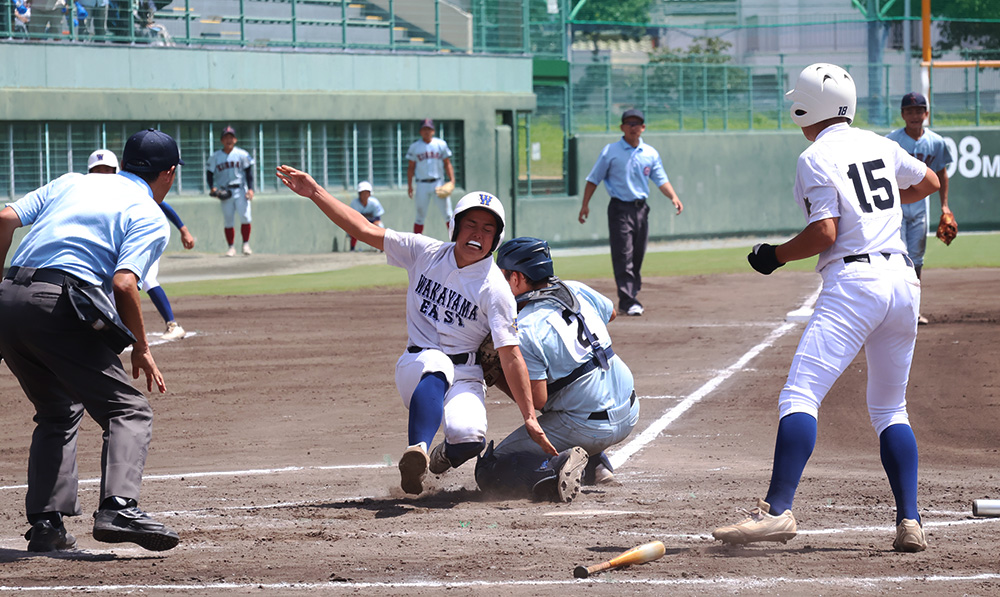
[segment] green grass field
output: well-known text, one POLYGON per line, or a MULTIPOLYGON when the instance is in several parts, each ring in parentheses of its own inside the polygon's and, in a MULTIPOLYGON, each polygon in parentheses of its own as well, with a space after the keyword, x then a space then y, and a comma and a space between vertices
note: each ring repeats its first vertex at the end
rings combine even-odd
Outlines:
MULTIPOLYGON (((406 283, 406 271, 386 265, 375 265, 321 273, 178 283, 169 285, 169 296, 277 294, 345 290, 381 287, 403 287, 406 283)), ((648 253, 643 266, 643 276, 682 276, 750 272, 746 257, 749 247, 685 251, 672 251, 648 253)), ((1000 268, 1000 233, 988 234, 962 235, 949 247, 933 238, 929 238, 924 268, 1000 268)), ((611 262, 606 254, 554 258, 556 274, 563 278, 583 280, 612 277, 611 262)), ((810 271, 815 267, 816 258, 787 264, 773 275, 780 275, 783 270, 810 271)))

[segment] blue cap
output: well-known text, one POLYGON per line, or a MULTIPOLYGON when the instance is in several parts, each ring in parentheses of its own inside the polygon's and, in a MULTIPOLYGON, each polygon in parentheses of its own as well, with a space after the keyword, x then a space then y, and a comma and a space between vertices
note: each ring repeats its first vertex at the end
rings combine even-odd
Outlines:
POLYGON ((235 129, 231 126, 226 126, 223 130, 220 136, 220 139, 228 134, 235 136, 233 137, 237 137, 235 129))
POLYGON ((927 99, 922 94, 915 92, 911 92, 902 97, 901 109, 914 106, 928 107, 927 99))
POLYGON ((424 119, 421 124, 421 128, 428 128, 435 129, 435 127, 434 123, 432 119, 424 119))
POLYGON ((155 173, 165 171, 176 165, 184 165, 183 161, 179 155, 179 150, 175 141, 170 135, 155 129, 147 129, 133 134, 127 141, 122 153, 121 170, 137 173, 155 173))

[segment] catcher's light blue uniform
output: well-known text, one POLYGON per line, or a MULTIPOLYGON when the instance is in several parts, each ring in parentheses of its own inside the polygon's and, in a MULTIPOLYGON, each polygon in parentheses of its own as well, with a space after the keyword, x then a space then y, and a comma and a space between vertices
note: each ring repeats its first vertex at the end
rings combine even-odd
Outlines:
MULTIPOLYGON (((561 381, 594 358, 594 352, 583 338, 580 321, 566 315, 567 309, 552 299, 529 302, 518 312, 518 340, 531 380, 546 380, 551 390, 538 421, 551 443, 559 452, 579 445, 592 456, 625 439, 638 421, 639 405, 634 392, 634 380, 631 371, 618 355, 610 356, 607 371, 597 366, 563 387, 561 381)), ((492 453, 497 459, 491 474, 481 476, 477 467, 477 479, 481 485, 493 483, 517 485, 530 477, 531 473, 548 457, 522 426, 502 441, 492 453)), ((612 346, 606 325, 614 312, 612 301, 581 282, 564 282, 580 303, 580 315, 605 351, 612 346)))
MULTIPOLYGON (((921 139, 914 139, 905 132, 905 127, 889 132, 886 137, 895 141, 908 153, 919 160, 936 173, 947 168, 953 161, 953 157, 944 140, 940 135, 924 127, 921 139)), ((916 267, 922 267, 929 227, 927 217, 928 197, 916 202, 902 205, 903 221, 901 228, 901 236, 906 244, 908 253, 916 267)))

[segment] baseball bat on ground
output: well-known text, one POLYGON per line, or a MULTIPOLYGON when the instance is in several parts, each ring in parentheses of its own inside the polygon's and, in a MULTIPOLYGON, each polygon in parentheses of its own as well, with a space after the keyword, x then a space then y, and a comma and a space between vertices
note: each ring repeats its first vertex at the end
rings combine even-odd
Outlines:
POLYGON ((665 546, 660 540, 635 547, 607 561, 589 567, 579 566, 574 570, 574 578, 586 578, 593 574, 611 569, 646 563, 662 557, 665 553, 665 546))
POLYGON ((992 499, 982 499, 973 501, 973 516, 990 517, 1000 517, 1000 500, 992 499))

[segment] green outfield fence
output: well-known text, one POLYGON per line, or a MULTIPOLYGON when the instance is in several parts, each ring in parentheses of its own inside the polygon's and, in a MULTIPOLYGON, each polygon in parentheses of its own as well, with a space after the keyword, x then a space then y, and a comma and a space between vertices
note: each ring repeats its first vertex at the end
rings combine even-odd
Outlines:
MULTIPOLYGON (((18 197, 67 172, 86 173, 89 154, 99 148, 110 148, 118 153, 131 133, 152 126, 170 133, 177 141, 186 165, 178 169, 174 192, 181 194, 204 194, 208 192, 205 176, 208 157, 221 146, 218 139, 223 126, 232 125, 237 129, 240 145, 255 157, 256 188, 260 191, 276 191, 280 185, 273 173, 276 166, 284 163, 301 164, 324 186, 333 190, 352 189, 362 180, 376 181, 379 188, 406 188, 406 151, 410 143, 419 137, 418 125, 411 120, 403 121, 365 122, 244 122, 206 123, 176 122, 151 123, 145 122, 96 122, 0 123, 0 151, 6 163, 0 170, 0 196, 18 197)), ((463 181, 463 123, 438 120, 436 135, 446 140, 455 155, 452 160, 460 187, 463 181)))

